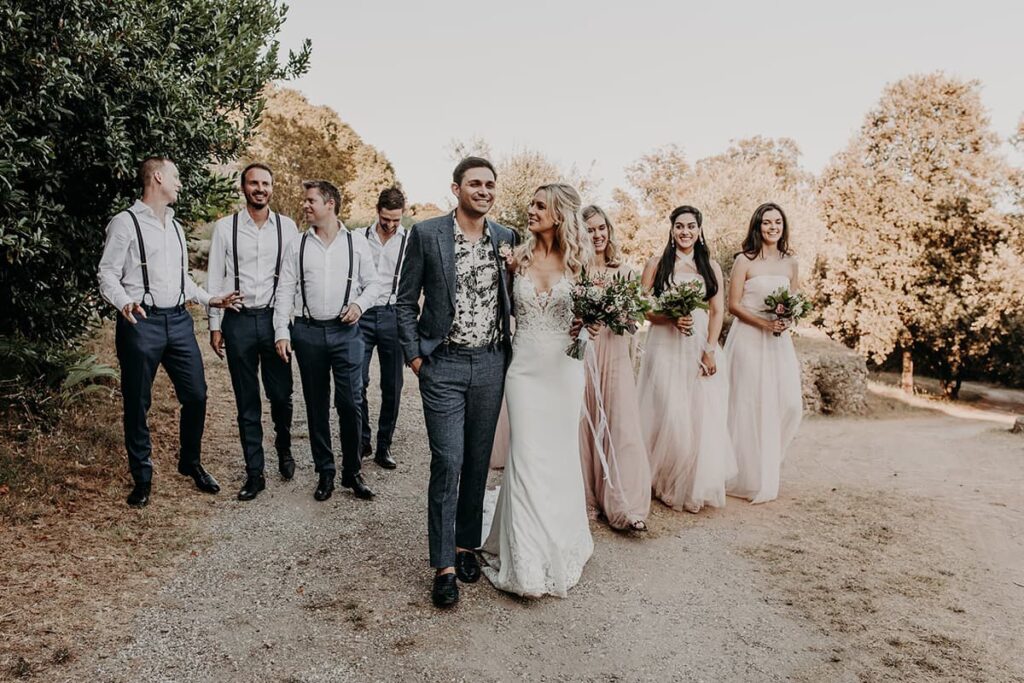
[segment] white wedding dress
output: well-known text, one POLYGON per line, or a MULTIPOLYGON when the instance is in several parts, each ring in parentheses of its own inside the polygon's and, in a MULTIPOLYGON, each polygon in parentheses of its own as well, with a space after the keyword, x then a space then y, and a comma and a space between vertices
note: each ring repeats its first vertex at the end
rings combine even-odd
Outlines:
POLYGON ((565 276, 548 293, 538 292, 528 274, 514 279, 516 323, 512 360, 506 376, 505 391, 510 427, 510 449, 491 527, 481 551, 487 564, 481 569, 491 582, 500 590, 531 597, 549 594, 563 597, 578 582, 584 565, 594 550, 586 509, 578 436, 585 381, 583 363, 566 355, 572 318, 571 283, 565 276))

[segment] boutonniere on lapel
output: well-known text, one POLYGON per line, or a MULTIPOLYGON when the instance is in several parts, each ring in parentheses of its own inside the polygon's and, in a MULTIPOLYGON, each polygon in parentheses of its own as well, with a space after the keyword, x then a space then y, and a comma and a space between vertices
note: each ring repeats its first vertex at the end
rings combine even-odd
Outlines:
POLYGON ((512 245, 506 241, 500 241, 498 248, 498 254, 505 262, 508 267, 512 267, 514 264, 514 251, 512 245))

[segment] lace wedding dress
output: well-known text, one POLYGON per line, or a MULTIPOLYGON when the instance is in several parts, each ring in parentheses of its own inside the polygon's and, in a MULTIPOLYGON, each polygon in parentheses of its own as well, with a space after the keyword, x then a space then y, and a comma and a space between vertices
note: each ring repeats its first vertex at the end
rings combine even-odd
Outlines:
POLYGON ((534 597, 547 594, 563 597, 578 582, 584 565, 594 550, 586 509, 578 436, 585 378, 583 363, 566 355, 572 318, 571 283, 565 276, 548 292, 538 292, 528 274, 516 276, 513 286, 517 325, 513 343, 513 358, 506 377, 505 391, 510 427, 510 450, 489 534, 481 550, 487 564, 482 571, 496 587, 507 592, 534 597))

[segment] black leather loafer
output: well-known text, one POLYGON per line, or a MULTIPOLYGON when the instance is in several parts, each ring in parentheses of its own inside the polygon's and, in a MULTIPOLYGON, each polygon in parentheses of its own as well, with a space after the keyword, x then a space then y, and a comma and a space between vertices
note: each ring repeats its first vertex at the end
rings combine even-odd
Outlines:
POLYGON ((366 486, 361 473, 351 476, 343 475, 341 483, 343 487, 351 489, 356 497, 366 500, 373 499, 375 494, 370 488, 366 486))
POLYGON ((255 499, 259 493, 267 487, 264 475, 248 475, 245 483, 237 496, 239 501, 249 501, 255 499))
POLYGON ((324 472, 319 475, 319 479, 317 487, 314 493, 314 499, 318 501, 324 501, 330 498, 334 489, 334 472, 324 472))
POLYGON ((455 574, 451 573, 435 575, 431 596, 434 606, 441 608, 453 605, 459 600, 459 591, 455 574))
POLYGON ((127 503, 130 507, 137 508, 145 507, 149 501, 151 490, 151 483, 135 483, 133 489, 127 498, 127 503))
POLYGON ((179 473, 192 478, 197 488, 208 493, 215 494, 220 491, 220 487, 215 478, 211 475, 200 465, 196 465, 190 468, 180 463, 178 469, 179 473))
POLYGON ((283 479, 287 481, 293 478, 295 470, 295 462, 290 453, 290 452, 278 454, 279 466, 279 471, 283 479))
POLYGON ((378 448, 376 456, 374 458, 374 462, 379 466, 385 469, 395 469, 398 465, 391 455, 390 448, 383 448, 385 449, 378 448))
POLYGON ((456 575, 459 580, 465 583, 476 583, 480 578, 481 574, 481 570, 475 553, 471 551, 457 551, 455 565, 456 575))

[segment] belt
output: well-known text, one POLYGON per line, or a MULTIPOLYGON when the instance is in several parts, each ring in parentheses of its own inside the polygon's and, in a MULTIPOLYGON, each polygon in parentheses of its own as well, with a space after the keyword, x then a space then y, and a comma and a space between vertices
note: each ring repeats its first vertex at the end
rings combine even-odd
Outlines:
POLYGON ((487 352, 493 352, 496 348, 494 344, 488 344, 481 346, 474 346, 446 341, 444 341, 437 347, 440 352, 449 354, 470 355, 474 355, 487 352))
POLYGON ((142 308, 146 311, 147 314, 160 315, 168 315, 185 312, 186 310, 185 305, 179 305, 171 307, 159 307, 146 304, 142 304, 142 308))
POLYGON ((262 307, 242 307, 240 310, 236 311, 232 309, 227 309, 227 313, 232 313, 242 315, 255 316, 272 315, 274 310, 272 306, 264 306, 262 307))
POLYGON ((326 320, 318 320, 303 316, 299 316, 295 318, 295 323, 300 323, 312 327, 325 328, 338 326, 339 327, 348 327, 351 325, 344 323, 338 318, 334 318, 326 320))

